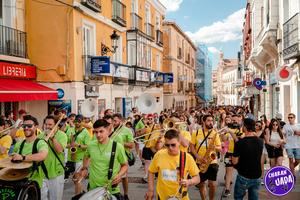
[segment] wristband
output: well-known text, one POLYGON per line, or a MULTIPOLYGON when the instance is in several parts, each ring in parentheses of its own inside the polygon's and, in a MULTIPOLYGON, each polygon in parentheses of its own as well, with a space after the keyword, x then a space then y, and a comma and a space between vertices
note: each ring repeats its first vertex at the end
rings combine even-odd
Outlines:
POLYGON ((26 157, 27 156, 22 155, 22 160, 25 161, 26 157))
POLYGON ((78 148, 81 148, 81 145, 79 143, 78 148))

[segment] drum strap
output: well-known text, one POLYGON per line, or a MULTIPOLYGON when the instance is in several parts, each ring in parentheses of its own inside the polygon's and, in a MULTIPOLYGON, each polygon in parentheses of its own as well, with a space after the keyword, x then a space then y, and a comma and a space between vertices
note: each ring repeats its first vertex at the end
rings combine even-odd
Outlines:
MULTIPOLYGON (((179 172, 180 178, 180 182, 183 178, 184 180, 184 173, 186 161, 186 153, 181 151, 180 152, 179 167, 180 174, 179 172)), ((180 187, 179 192, 181 195, 182 191, 182 187, 180 187)))
MULTIPOLYGON (((34 171, 38 170, 38 168, 40 165, 44 173, 46 178, 49 179, 48 172, 46 167, 43 161, 39 162, 35 162, 35 160, 33 163, 31 176, 33 175, 34 171)), ((37 149, 37 145, 40 140, 43 140, 38 138, 34 141, 32 149, 32 154, 38 153, 37 149)), ((22 151, 24 147, 26 140, 24 139, 21 144, 20 146, 19 153, 21 155, 22 155, 22 151)))
POLYGON ((117 145, 117 142, 113 141, 112 148, 111 156, 109 166, 108 175, 108 179, 109 181, 112 177, 113 171, 114 162, 115 158, 115 154, 117 145))
MULTIPOLYGON (((204 137, 204 138, 200 144, 196 152, 198 154, 199 151, 204 142, 207 140, 212 131, 212 130, 208 132, 209 133, 205 136, 204 130, 203 128, 202 131, 202 132, 205 137, 204 137)), ((197 139, 197 136, 196 137, 197 139)))

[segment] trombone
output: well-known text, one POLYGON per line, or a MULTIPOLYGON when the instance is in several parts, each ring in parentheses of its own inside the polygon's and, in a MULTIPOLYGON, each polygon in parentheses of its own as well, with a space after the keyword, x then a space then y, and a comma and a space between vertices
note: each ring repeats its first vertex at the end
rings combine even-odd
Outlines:
POLYGON ((9 134, 8 130, 9 132, 10 130, 15 128, 15 126, 13 125, 1 131, 0 132, 0 137, 2 137, 9 134))

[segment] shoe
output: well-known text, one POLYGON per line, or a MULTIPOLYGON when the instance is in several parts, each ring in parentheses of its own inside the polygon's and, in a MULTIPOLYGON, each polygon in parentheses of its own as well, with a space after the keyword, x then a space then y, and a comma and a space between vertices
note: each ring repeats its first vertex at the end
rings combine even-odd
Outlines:
POLYGON ((124 195, 123 200, 129 200, 129 199, 128 195, 124 195))
POLYGON ((223 194, 223 197, 227 197, 231 195, 230 190, 228 190, 226 189, 223 194))

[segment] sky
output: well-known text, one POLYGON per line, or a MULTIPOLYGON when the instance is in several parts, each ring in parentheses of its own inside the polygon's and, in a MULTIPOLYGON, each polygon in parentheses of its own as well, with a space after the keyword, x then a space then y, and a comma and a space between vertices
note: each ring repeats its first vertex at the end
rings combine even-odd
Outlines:
POLYGON ((245 12, 246 0, 159 0, 164 4, 167 9, 166 19, 168 20, 175 21, 181 28, 194 42, 205 43, 208 47, 209 51, 213 54, 213 68, 216 68, 219 58, 219 53, 222 49, 225 58, 237 58, 237 52, 239 51, 242 38, 242 30, 245 12))

